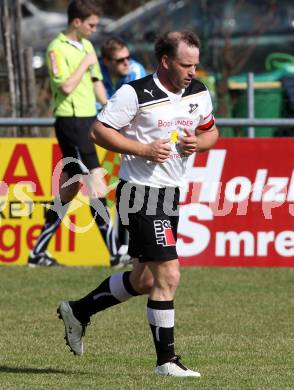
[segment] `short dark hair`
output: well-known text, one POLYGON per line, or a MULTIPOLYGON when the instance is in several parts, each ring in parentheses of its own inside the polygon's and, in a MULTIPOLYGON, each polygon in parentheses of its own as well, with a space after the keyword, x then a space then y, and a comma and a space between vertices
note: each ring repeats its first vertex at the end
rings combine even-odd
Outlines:
POLYGON ((127 47, 127 45, 121 38, 117 37, 110 37, 110 38, 103 42, 102 46, 101 47, 101 55, 103 58, 112 59, 112 56, 114 52, 125 47, 127 47))
POLYGON ((200 48, 200 40, 198 36, 194 32, 190 31, 184 31, 180 32, 176 31, 168 31, 157 38, 155 45, 155 55, 158 61, 160 61, 163 55, 167 55, 173 58, 176 56, 177 49, 180 42, 185 42, 188 46, 200 48))
POLYGON ((82 21, 88 18, 89 16, 94 15, 100 16, 102 15, 102 11, 96 0, 72 0, 69 5, 67 10, 68 20, 68 24, 69 24, 76 18, 78 18, 82 20, 82 21))

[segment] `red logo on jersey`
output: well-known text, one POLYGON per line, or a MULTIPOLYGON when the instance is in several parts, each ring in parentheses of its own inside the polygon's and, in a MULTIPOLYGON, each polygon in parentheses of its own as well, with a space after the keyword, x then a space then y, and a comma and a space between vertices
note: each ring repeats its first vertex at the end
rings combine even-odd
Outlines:
POLYGON ((169 220, 154 220, 154 227, 156 239, 156 241, 158 245, 167 246, 175 246, 176 244, 171 225, 169 220))

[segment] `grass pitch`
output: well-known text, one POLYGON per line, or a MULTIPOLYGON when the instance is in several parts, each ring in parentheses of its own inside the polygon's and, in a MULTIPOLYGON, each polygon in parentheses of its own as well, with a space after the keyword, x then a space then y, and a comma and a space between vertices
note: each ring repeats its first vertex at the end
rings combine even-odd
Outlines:
POLYGON ((85 340, 85 354, 80 358, 70 353, 63 340, 63 323, 57 319, 56 308, 60 300, 79 298, 97 286, 112 271, 105 268, 30 269, 23 267, 4 267, 0 268, 1 297, 0 302, 0 389, 60 389, 64 390, 93 389, 168 389, 294 389, 294 269, 267 269, 197 268, 183 269, 181 282, 176 301, 176 352, 183 356, 183 362, 193 369, 200 370, 202 379, 158 377, 152 373, 155 362, 151 333, 146 318, 146 297, 138 297, 96 315, 87 329, 85 340))

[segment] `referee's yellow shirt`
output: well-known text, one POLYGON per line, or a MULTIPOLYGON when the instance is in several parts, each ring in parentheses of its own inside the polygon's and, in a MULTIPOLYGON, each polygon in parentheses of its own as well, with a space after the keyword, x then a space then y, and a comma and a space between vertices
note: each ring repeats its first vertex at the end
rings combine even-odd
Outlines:
POLYGON ((67 96, 60 91, 60 86, 77 68, 86 54, 95 52, 94 48, 90 41, 86 39, 81 40, 82 47, 79 48, 72 43, 68 39, 63 33, 59 33, 59 35, 48 45, 46 59, 49 72, 51 88, 53 96, 54 112, 54 116, 71 117, 88 117, 96 115, 96 99, 93 86, 93 80, 103 80, 99 64, 96 64, 86 71, 79 84, 72 93, 67 96))

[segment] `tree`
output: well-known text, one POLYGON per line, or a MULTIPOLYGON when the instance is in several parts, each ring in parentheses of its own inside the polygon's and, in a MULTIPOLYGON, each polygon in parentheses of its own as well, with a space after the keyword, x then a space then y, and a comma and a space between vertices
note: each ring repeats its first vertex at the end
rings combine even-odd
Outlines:
MULTIPOLYGON (((22 40, 21 21, 21 5, 20 0, 2 0, 0 11, 1 11, 1 32, 4 49, 4 55, 6 62, 10 99, 10 109, 12 117, 36 116, 36 88, 35 77, 32 62, 32 48, 23 48, 22 40)), ((34 128, 29 129, 19 128, 21 129, 13 128, 11 135, 15 136, 34 135, 38 135, 38 131, 34 128)))

